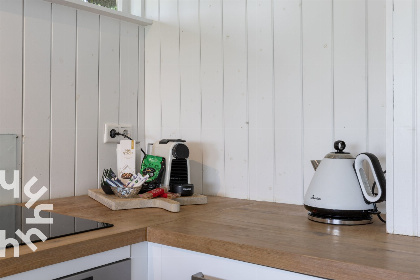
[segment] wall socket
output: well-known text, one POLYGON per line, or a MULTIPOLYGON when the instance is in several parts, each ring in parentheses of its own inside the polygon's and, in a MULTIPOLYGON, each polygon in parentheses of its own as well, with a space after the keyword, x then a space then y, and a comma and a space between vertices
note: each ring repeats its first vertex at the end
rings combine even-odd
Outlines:
POLYGON ((119 133, 123 133, 129 137, 132 137, 132 125, 126 124, 105 123, 104 138, 104 143, 118 143, 121 141, 119 140, 127 139, 122 136, 116 136, 115 138, 111 138, 110 133, 111 130, 114 129, 119 133))

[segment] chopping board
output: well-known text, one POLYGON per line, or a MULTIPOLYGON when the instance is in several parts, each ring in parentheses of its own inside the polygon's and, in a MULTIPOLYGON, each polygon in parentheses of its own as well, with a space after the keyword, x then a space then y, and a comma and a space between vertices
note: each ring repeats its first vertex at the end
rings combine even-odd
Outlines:
POLYGON ((104 193, 102 189, 89 189, 88 192, 89 197, 99 202, 112 210, 132 209, 141 208, 161 208, 166 210, 170 212, 180 212, 180 205, 184 205, 207 204, 207 196, 196 194, 192 196, 179 197, 175 199, 161 198, 148 199, 138 198, 120 198, 114 195, 109 195, 104 193))

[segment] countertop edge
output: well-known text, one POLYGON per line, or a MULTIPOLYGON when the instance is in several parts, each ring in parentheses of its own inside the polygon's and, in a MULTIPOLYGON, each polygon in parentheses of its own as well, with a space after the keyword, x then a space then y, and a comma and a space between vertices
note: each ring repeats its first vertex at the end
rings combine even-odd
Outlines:
POLYGON ((420 279, 420 276, 407 273, 351 263, 338 261, 293 253, 232 242, 175 232, 157 228, 152 226, 147 228, 147 241, 159 244, 226 258, 288 271, 313 276, 330 279, 354 280, 365 279, 420 279))
POLYGON ((40 268, 83 257, 138 243, 140 242, 147 241, 146 234, 148 228, 140 228, 122 233, 102 236, 98 238, 88 239, 70 243, 65 245, 52 246, 48 248, 38 250, 34 252, 27 250, 17 258, 11 257, 4 259, 0 262, 0 278, 40 268), (58 246, 61 252, 60 259, 58 261, 56 254, 58 246))

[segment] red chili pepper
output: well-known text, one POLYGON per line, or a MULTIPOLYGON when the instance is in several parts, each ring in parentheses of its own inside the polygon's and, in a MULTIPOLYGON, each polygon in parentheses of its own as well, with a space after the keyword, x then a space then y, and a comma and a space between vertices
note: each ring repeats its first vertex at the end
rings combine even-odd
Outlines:
POLYGON ((170 199, 174 199, 180 197, 180 194, 176 193, 165 193, 161 195, 161 197, 170 199))
POLYGON ((162 195, 165 193, 165 189, 161 188, 157 188, 141 195, 141 198, 148 199, 149 199, 161 196, 162 195))

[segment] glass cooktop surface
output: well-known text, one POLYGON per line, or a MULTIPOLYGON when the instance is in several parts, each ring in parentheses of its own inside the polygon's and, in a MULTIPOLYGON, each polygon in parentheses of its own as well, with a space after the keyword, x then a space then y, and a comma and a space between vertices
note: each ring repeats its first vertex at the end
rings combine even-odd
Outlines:
MULTIPOLYGON (((44 211, 40 211, 39 216, 43 218, 51 218, 53 219, 51 224, 37 224, 27 223, 27 218, 35 218, 34 209, 28 209, 24 206, 12 205, 0 206, 0 230, 4 230, 6 233, 6 238, 11 238, 16 239, 20 245, 26 244, 14 233, 19 229, 25 234, 31 229, 34 228, 39 229, 48 239, 52 239, 105 228, 112 227, 113 224, 106 223, 80 218, 44 211)), ((42 240, 35 234, 32 234, 30 238, 32 242, 38 242, 42 240)), ((9 244, 5 247, 10 247, 13 245, 9 244)))

